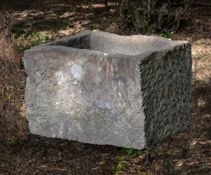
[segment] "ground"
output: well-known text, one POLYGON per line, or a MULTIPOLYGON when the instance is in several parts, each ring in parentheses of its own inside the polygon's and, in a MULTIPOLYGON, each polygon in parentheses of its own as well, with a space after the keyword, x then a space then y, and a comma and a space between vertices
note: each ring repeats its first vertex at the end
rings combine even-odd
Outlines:
MULTIPOLYGON (((89 175, 94 174, 99 175, 104 174, 135 175, 139 174, 144 175, 206 175, 211 174, 211 88, 211 16, 209 7, 194 7, 188 12, 186 21, 189 21, 188 25, 177 33, 172 33, 168 34, 171 38, 176 39, 189 40, 192 44, 193 69, 192 114, 192 122, 190 130, 167 139, 161 144, 157 146, 139 151, 130 149, 119 148, 112 146, 101 146, 85 144, 70 141, 55 139, 49 139, 33 135, 29 135, 27 140, 11 144, 6 146, 0 143, 0 175, 37 175, 50 174, 57 175, 65 174, 89 175)), ((129 34, 137 32, 123 30, 118 24, 119 19, 116 17, 118 12, 115 3, 110 3, 111 10, 105 9, 102 1, 95 2, 79 1, 57 0, 35 0, 30 4, 25 1, 20 5, 8 3, 6 7, 11 4, 13 8, 14 20, 13 35, 17 42, 17 46, 20 53, 25 49, 37 44, 60 37, 75 33, 84 29, 109 31, 120 34, 129 34)))

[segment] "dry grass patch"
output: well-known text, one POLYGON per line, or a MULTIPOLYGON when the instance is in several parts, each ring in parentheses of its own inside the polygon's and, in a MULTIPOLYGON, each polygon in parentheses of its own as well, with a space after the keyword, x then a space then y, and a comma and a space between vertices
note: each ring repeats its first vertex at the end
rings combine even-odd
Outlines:
POLYGON ((24 86, 24 74, 21 68, 21 55, 17 53, 14 48, 14 45, 10 37, 10 28, 12 24, 12 17, 7 13, 0 13, 0 141, 3 143, 14 143, 19 139, 25 137, 26 129, 21 111, 23 102, 24 86))

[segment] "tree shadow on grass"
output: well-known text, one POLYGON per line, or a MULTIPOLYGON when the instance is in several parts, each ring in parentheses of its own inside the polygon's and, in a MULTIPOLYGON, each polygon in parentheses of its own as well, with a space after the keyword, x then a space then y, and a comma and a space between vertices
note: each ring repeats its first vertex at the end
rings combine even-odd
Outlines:
POLYGON ((207 82, 199 80, 194 82, 193 89, 193 111, 194 115, 198 115, 198 117, 193 118, 197 121, 195 121, 197 124, 195 130, 196 132, 201 130, 201 132, 198 132, 199 137, 202 136, 209 140, 211 139, 211 92, 211 79, 210 77, 208 82, 207 82), (197 127, 202 127, 200 128, 197 127))
POLYGON ((6 150, 10 153, 4 156, 7 156, 8 167, 4 168, 11 174, 20 174, 24 175, 36 173, 37 174, 52 174, 50 175, 62 174, 66 175, 71 174, 100 174, 113 174, 113 167, 117 153, 113 147, 109 146, 101 146, 85 144, 76 142, 57 139, 50 139, 37 136, 31 135, 29 139, 21 144, 14 146, 6 150))
POLYGON ((90 2, 84 1, 52 1, 47 1, 43 0, 45 1, 30 4, 30 8, 23 10, 25 11, 20 11, 14 10, 15 18, 15 23, 13 28, 13 32, 17 34, 23 34, 21 33, 29 34, 35 31, 37 32, 42 31, 46 31, 54 33, 58 33, 59 30, 72 30, 72 34, 73 33, 77 32, 85 28, 88 29, 100 29, 99 21, 103 21, 109 25, 109 18, 111 18, 113 14, 107 11, 103 2, 95 1, 90 2))

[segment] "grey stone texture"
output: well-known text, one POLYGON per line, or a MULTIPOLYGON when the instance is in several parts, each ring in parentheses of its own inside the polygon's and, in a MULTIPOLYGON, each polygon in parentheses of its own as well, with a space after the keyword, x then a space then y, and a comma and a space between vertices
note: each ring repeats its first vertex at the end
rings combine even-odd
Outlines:
POLYGON ((104 145, 113 145, 122 147, 135 148, 139 149, 159 143, 169 136, 188 128, 190 121, 191 77, 191 47, 189 43, 184 41, 174 41, 155 36, 133 35, 135 36, 121 36, 104 32, 98 32, 84 31, 72 36, 66 37, 52 42, 34 47, 25 52, 23 59, 27 76, 26 92, 25 96, 30 129, 31 133, 47 137, 68 139, 88 143, 104 145))

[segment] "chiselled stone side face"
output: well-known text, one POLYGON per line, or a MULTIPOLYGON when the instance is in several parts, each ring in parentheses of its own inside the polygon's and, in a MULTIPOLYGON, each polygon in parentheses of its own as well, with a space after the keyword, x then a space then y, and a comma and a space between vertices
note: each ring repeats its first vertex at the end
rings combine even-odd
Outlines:
POLYGON ((28 109, 30 129, 32 133, 51 137, 64 138, 84 142, 102 144, 108 144, 129 147, 142 147, 145 145, 144 130, 144 116, 142 108, 142 102, 139 73, 138 60, 130 60, 130 57, 123 57, 119 58, 118 56, 110 57, 100 53, 93 54, 81 51, 71 51, 65 48, 51 47, 44 47, 33 51, 30 51, 25 54, 25 66, 29 68, 32 64, 34 68, 26 69, 28 76, 29 74, 26 94, 26 98, 28 109))
POLYGON ((173 49, 161 52, 157 52, 149 56, 149 58, 142 61, 140 65, 140 69, 143 99, 144 112, 146 117, 145 120, 145 134, 147 145, 154 145, 160 142, 169 136, 183 130, 187 129, 190 123, 190 114, 191 92, 191 51, 189 43, 181 46, 173 48, 173 49))
POLYGON ((147 36, 140 36, 125 37, 103 32, 94 32, 86 31, 70 37, 65 38, 27 50, 24 55, 24 63, 26 72, 28 76, 26 88, 26 100, 30 131, 34 134, 50 137, 62 138, 72 140, 88 143, 99 144, 106 144, 140 149, 148 145, 158 143, 168 136, 176 132, 186 128, 189 118, 189 107, 191 71, 190 68, 191 65, 189 52, 186 48, 189 46, 185 43, 178 43, 157 37, 150 37, 147 43, 147 36), (177 105, 172 112, 173 107, 177 102, 177 105))

